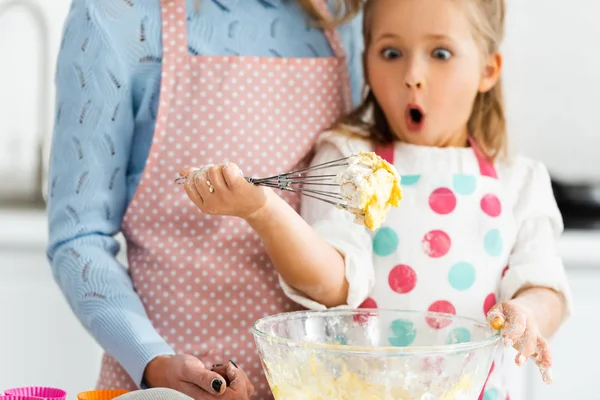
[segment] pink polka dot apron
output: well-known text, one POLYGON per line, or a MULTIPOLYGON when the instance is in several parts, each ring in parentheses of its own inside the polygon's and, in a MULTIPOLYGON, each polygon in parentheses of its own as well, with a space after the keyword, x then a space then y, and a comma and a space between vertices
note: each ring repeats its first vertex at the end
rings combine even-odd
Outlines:
MULTIPOLYGON (((232 359, 245 370, 256 388, 254 399, 272 399, 249 329, 257 319, 267 315, 298 309, 285 295, 278 283, 278 278, 255 232, 241 219, 201 214, 174 180, 181 168, 229 161, 236 162, 248 176, 269 176, 304 166, 318 134, 352 106, 347 63, 337 31, 325 31, 336 57, 291 59, 254 57, 198 56, 188 54, 185 6, 185 0, 168 0, 162 6, 163 42, 162 83, 156 129, 149 157, 138 189, 125 215, 123 231, 127 240, 130 271, 136 289, 154 326, 176 352, 195 355, 209 366, 232 359)), ((136 385, 112 357, 105 354, 99 382, 99 388, 135 389, 136 385)), ((296 210, 300 203, 298 196, 287 192, 284 197, 296 210)), ((315 5, 327 13, 324 1, 316 0, 315 5)))
MULTIPOLYGON (((495 304, 500 280, 508 260, 510 248, 503 243, 513 243, 515 234, 514 223, 509 211, 502 210, 503 196, 494 165, 486 159, 472 139, 471 145, 479 165, 480 174, 421 174, 402 175, 403 199, 399 208, 391 210, 384 226, 372 234, 376 283, 371 296, 360 306, 442 312, 475 318, 484 321, 488 310, 495 304)), ((507 395, 500 369, 502 355, 498 353, 480 399, 489 400, 504 400, 507 395)), ((390 346, 402 346, 426 344, 427 336, 414 331, 411 323, 400 320, 393 323, 392 332, 398 332, 397 337, 389 337, 390 346), (409 336, 405 332, 416 332, 409 336)), ((394 163, 394 146, 377 148, 376 152, 389 162, 394 163)), ((461 342, 470 341, 470 332, 463 330, 451 331, 448 327, 448 335, 461 342)), ((447 325, 433 320, 427 320, 434 329, 446 329, 447 325)))

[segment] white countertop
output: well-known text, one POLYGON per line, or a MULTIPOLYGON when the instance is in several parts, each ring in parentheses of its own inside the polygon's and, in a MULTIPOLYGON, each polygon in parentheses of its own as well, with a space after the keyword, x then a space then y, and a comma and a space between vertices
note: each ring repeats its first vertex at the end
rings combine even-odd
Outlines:
MULTIPOLYGON (((45 251, 46 244, 48 239, 47 228, 47 219, 44 210, 22 210, 0 209, 0 250, 27 249, 45 251)), ((559 252, 568 268, 591 268, 600 269, 600 231, 568 230, 563 235, 559 241, 559 252)))

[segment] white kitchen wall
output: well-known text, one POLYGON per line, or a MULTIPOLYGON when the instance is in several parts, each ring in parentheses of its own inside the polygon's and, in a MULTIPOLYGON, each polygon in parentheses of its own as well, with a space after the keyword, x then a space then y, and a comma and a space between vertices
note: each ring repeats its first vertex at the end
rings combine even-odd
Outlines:
POLYGON ((504 45, 505 61, 505 83, 510 135, 521 152, 545 162, 552 174, 559 178, 574 181, 589 181, 600 183, 600 111, 600 54, 598 42, 600 38, 600 2, 593 0, 508 0, 507 36, 504 45))
POLYGON ((54 76, 56 55, 59 47, 64 20, 71 0, 0 0, 0 94, 0 173, 0 202, 8 199, 33 200, 40 189, 39 180, 40 142, 42 138, 50 138, 54 110, 54 76))

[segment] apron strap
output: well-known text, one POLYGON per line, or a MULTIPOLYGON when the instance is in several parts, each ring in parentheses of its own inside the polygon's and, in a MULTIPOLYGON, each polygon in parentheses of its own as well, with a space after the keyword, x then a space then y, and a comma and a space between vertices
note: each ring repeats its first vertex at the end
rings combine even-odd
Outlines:
POLYGON ((389 163, 393 165, 394 163, 394 150, 395 148, 393 144, 390 144, 384 145, 379 144, 375 146, 374 152, 380 157, 389 163))
POLYGON ((481 175, 496 179, 498 179, 497 171, 493 163, 488 158, 481 150, 479 146, 470 135, 468 139, 470 145, 473 150, 479 165, 481 175))
MULTIPOLYGON (((163 54, 169 54, 188 55, 187 20, 185 0, 160 0, 161 4, 162 29, 163 54)), ((336 57, 341 65, 340 72, 342 83, 342 92, 345 110, 345 114, 351 112, 353 108, 353 103, 350 76, 347 56, 337 29, 325 29, 324 33, 329 42, 336 57)), ((327 18, 331 19, 331 13, 328 7, 328 0, 312 0, 313 4, 318 11, 327 18)))
MULTIPOLYGON (((481 175, 496 179, 498 179, 497 171, 494 165, 483 153, 473 138, 469 136, 469 143, 474 152, 476 158, 478 162, 481 175)), ((394 164, 394 144, 388 144, 386 145, 377 145, 374 150, 376 154, 391 164, 394 164)))
POLYGON ((187 23, 186 4, 186 0, 160 0, 162 28, 162 42, 164 54, 171 54, 188 55, 187 23))
MULTIPOLYGON (((339 69, 341 75, 343 95, 344 104, 346 114, 352 111, 354 107, 353 105, 352 91, 347 54, 344 49, 341 38, 337 29, 333 28, 331 29, 325 29, 324 33, 329 42, 334 54, 342 65, 339 69)), ((332 15, 329 9, 328 0, 312 0, 312 3, 317 10, 323 15, 330 20, 332 19, 332 15)))

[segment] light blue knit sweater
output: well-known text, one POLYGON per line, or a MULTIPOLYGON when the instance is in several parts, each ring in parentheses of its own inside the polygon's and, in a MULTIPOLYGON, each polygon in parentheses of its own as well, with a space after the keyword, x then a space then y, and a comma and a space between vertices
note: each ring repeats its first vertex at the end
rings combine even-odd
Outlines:
MULTIPOLYGON (((147 317, 126 270, 115 258, 120 248, 113 237, 120 229, 124 213, 137 187, 149 150, 154 129, 161 72, 162 51, 159 0, 74 0, 66 22, 57 68, 57 105, 49 186, 49 258, 55 278, 76 315, 103 348, 116 358, 136 383, 140 384, 145 367, 156 355, 173 354, 173 350, 158 334, 147 317)), ((204 55, 237 55, 287 57, 327 57, 333 54, 321 30, 310 28, 296 1, 286 0, 202 0, 200 12, 194 12, 193 0, 187 0, 190 53, 204 55)), ((339 29, 349 61, 355 103, 359 99, 362 83, 361 56, 362 49, 361 22, 359 18, 339 29)))

